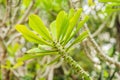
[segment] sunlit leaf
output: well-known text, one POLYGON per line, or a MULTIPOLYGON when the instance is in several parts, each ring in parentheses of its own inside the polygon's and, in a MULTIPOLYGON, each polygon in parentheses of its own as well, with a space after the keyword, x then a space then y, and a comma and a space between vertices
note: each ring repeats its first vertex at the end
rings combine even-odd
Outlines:
POLYGON ((32 14, 32 15, 29 16, 29 26, 38 33, 40 34, 40 37, 41 35, 44 39, 48 40, 52 40, 51 36, 47 28, 42 21, 37 15, 32 14))
POLYGON ((13 69, 15 69, 23 65, 25 63, 21 62, 19 62, 15 64, 12 68, 13 69))
POLYGON ((31 59, 37 58, 48 55, 55 55, 57 53, 35 53, 37 54, 33 53, 35 54, 27 54, 23 55, 23 57, 17 59, 18 62, 25 61, 31 59))
POLYGON ((16 30, 20 32, 21 34, 22 32, 22 34, 28 41, 40 44, 43 44, 50 45, 50 44, 46 42, 39 37, 34 33, 28 29, 27 30, 26 26, 22 25, 16 25, 16 30))
POLYGON ((110 4, 106 4, 106 8, 105 11, 109 13, 113 12, 120 11, 120 3, 114 3, 110 4))
POLYGON ((33 48, 29 50, 25 53, 47 53, 54 52, 58 52, 55 50, 45 50, 38 48, 33 48))
POLYGON ((120 0, 99 0, 99 2, 120 2, 120 0))
POLYGON ((89 16, 85 16, 85 18, 79 22, 76 29, 71 36, 67 39, 65 43, 66 43, 72 39, 78 32, 84 25, 88 20, 89 18, 89 16))
POLYGON ((68 16, 69 20, 70 19, 74 16, 75 11, 72 7, 72 9, 70 9, 68 16))
POLYGON ((71 34, 71 33, 73 30, 80 17, 80 15, 82 11, 82 9, 79 9, 70 20, 69 25, 69 26, 66 33, 65 38, 64 40, 68 39, 71 34))
POLYGON ((55 40, 57 40, 57 36, 56 33, 57 35, 56 28, 56 21, 54 21, 50 24, 50 28, 52 36, 54 39, 55 40))
POLYGON ((67 49, 67 50, 75 44, 78 43, 82 42, 88 35, 88 31, 85 31, 81 33, 71 44, 67 49))
POLYGON ((90 6, 94 5, 94 4, 93 0, 88 0, 88 5, 90 6))
POLYGON ((61 56, 59 56, 53 60, 46 65, 50 65, 54 63, 59 60, 61 56))
POLYGON ((61 11, 58 15, 56 19, 56 24, 57 38, 57 42, 60 38, 60 37, 64 36, 65 33, 64 32, 66 31, 68 24, 68 19, 67 14, 63 11, 61 11))
POLYGON ((88 31, 85 31, 83 32, 77 37, 73 43, 73 44, 83 41, 88 35, 88 31))

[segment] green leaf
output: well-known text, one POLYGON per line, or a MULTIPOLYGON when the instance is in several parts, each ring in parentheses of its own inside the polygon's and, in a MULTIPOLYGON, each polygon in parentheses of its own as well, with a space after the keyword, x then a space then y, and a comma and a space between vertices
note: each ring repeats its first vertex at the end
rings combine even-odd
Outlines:
POLYGON ((26 7, 28 7, 32 1, 30 0, 23 0, 23 5, 26 7))
POLYGON ((109 13, 113 12, 120 11, 120 3, 114 3, 110 4, 106 4, 106 6, 105 11, 109 13))
POLYGON ((33 48, 29 50, 25 53, 47 53, 54 52, 58 52, 55 50, 45 50, 38 48, 33 48))
POLYGON ((88 5, 90 6, 94 5, 94 1, 92 0, 88 0, 88 5))
POLYGON ((67 49, 68 51, 70 47, 71 48, 74 44, 82 42, 88 35, 88 31, 85 31, 81 33, 72 43, 67 49))
POLYGON ((61 56, 59 56, 53 60, 46 65, 50 65, 54 63, 59 60, 61 56))
POLYGON ((89 18, 89 16, 85 16, 85 18, 83 20, 79 22, 76 29, 72 35, 67 39, 65 43, 69 42, 78 32, 84 25, 88 20, 89 18))
POLYGON ((120 2, 120 0, 99 0, 99 2, 120 2))
POLYGON ((75 44, 84 40, 88 35, 88 31, 85 31, 81 33, 77 38, 78 39, 74 39, 76 40, 72 43, 75 44))
POLYGON ((57 37, 57 41, 59 41, 60 37, 63 36, 64 36, 66 30, 68 25, 68 18, 67 14, 63 11, 61 11, 58 15, 56 19, 56 25, 57 37))
POLYGON ((66 33, 64 41, 65 40, 67 40, 71 34, 74 28, 80 17, 80 15, 82 11, 82 9, 79 9, 70 20, 69 25, 69 26, 66 33))
POLYGON ((25 63, 21 62, 19 62, 15 64, 12 68, 13 69, 15 69, 23 65, 25 63))
POLYGON ((75 11, 72 7, 72 9, 70 9, 68 17, 70 20, 74 15, 75 11))
POLYGON ((8 45, 7 50, 9 54, 9 56, 14 57, 14 56, 18 49, 20 49, 21 45, 17 43, 13 44, 15 45, 8 45))
POLYGON ((26 54, 22 57, 17 59, 18 62, 25 61, 31 59, 37 58, 48 55, 55 55, 57 53, 40 53, 34 54, 36 53, 32 54, 26 54))
POLYGON ((29 26, 39 34, 40 34, 40 36, 47 40, 51 40, 52 42, 52 38, 47 28, 42 21, 37 15, 32 14, 32 15, 29 16, 29 26))
POLYGON ((39 37, 34 33, 28 29, 27 30, 26 26, 22 25, 16 25, 16 30, 20 32, 21 34, 22 32, 22 34, 28 41, 40 44, 42 44, 51 45, 39 37))
POLYGON ((50 25, 50 29, 52 34, 53 40, 57 40, 57 36, 56 33, 57 35, 56 28, 56 21, 53 21, 50 25))

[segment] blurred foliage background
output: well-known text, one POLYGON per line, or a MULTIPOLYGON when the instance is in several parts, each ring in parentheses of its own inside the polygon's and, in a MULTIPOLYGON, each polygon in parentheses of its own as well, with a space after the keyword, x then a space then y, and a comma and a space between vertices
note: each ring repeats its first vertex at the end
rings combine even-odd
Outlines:
MULTIPOLYGON (((119 61, 120 59, 120 1, 118 0, 109 0, 111 1, 105 0, 53 0, 0 0, 0 66, 1 64, 0 71, 0 80, 80 80, 78 75, 73 73, 74 70, 68 65, 62 62, 62 60, 58 60, 49 65, 47 64, 54 60, 54 59, 59 56, 46 56, 28 60, 23 62, 21 66, 21 64, 17 64, 16 68, 14 70, 13 67, 16 63, 17 58, 22 57, 25 53, 28 50, 37 46, 36 44, 30 43, 24 39, 21 35, 21 34, 16 31, 14 26, 17 24, 23 24, 28 25, 28 16, 31 14, 36 14, 40 16, 44 22, 47 27, 52 21, 56 19, 57 14, 62 10, 66 11, 67 12, 72 8, 78 9, 79 8, 83 8, 83 15, 89 15, 89 19, 87 23, 88 26, 92 35, 95 40, 106 54, 108 56, 113 58, 113 60, 119 61)), ((84 68, 84 70, 88 72, 93 79, 94 80, 119 80, 120 78, 120 72, 118 67, 112 64, 110 64, 97 56, 97 52, 90 42, 89 39, 84 46, 82 43, 81 45, 77 45, 76 44, 75 49, 71 50, 70 54, 73 58, 75 60, 84 68)))

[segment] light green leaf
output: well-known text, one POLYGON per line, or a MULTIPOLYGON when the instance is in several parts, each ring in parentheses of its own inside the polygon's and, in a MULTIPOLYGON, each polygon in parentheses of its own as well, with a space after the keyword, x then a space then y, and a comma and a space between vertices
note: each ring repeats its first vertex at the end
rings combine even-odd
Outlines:
POLYGON ((29 16, 29 26, 39 34, 40 34, 40 36, 47 40, 52 40, 52 38, 47 28, 42 21, 37 15, 32 14, 32 15, 29 16))
POLYGON ((88 5, 90 6, 94 5, 94 1, 92 0, 88 0, 88 5))
MULTIPOLYGON (((68 29, 67 30, 64 40, 67 40, 71 34, 74 28, 80 17, 80 15, 82 11, 82 9, 79 9, 70 20, 68 29)), ((65 42, 65 44, 66 44, 66 43, 65 42)))
POLYGON ((58 52, 55 50, 45 50, 38 48, 33 48, 29 50, 25 53, 47 53, 54 52, 58 52))
POLYGON ((81 29, 88 20, 89 18, 89 16, 85 16, 85 18, 79 22, 76 30, 76 33, 81 29))
POLYGON ((105 11, 109 13, 113 12, 120 11, 120 3, 114 3, 110 4, 106 4, 106 6, 105 11))
POLYGON ((16 27, 15 27, 17 31, 21 32, 19 33, 23 33, 22 34, 28 41, 36 43, 42 44, 51 45, 39 37, 34 33, 28 29, 27 30, 26 26, 22 25, 16 25, 16 27))
POLYGON ((88 35, 88 31, 85 31, 81 33, 77 38, 78 39, 74 39, 76 40, 72 43, 75 44, 84 40, 88 35))
POLYGON ((81 33, 72 43, 67 49, 68 51, 70 47, 71 48, 74 44, 82 42, 88 35, 88 31, 85 31, 81 33))
POLYGON ((32 54, 26 54, 22 57, 17 59, 18 62, 25 61, 31 59, 37 58, 48 55, 55 55, 57 53, 40 53, 34 54, 36 53, 32 54))
POLYGON ((58 15, 56 19, 56 26, 57 36, 57 40, 58 42, 60 38, 62 35, 63 37, 65 33, 64 32, 66 29, 68 25, 68 19, 67 14, 63 11, 61 11, 58 15))
POLYGON ((53 21, 50 25, 50 29, 52 34, 53 40, 57 40, 57 36, 56 33, 57 35, 56 28, 56 21, 53 21))
POLYGON ((120 0, 99 0, 99 2, 120 2, 120 0))
POLYGON ((79 22, 76 29, 72 35, 67 39, 65 43, 69 42, 75 35, 76 34, 77 34, 80 29, 84 26, 85 22, 87 22, 89 18, 89 16, 85 16, 85 18, 79 22))
POLYGON ((59 56, 53 60, 46 65, 50 65, 54 63, 59 60, 61 56, 59 56))
POLYGON ((15 69, 23 65, 25 63, 21 62, 19 62, 15 64, 12 68, 13 69, 15 69))
POLYGON ((70 20, 74 15, 75 11, 72 7, 72 9, 70 9, 68 17, 70 20))

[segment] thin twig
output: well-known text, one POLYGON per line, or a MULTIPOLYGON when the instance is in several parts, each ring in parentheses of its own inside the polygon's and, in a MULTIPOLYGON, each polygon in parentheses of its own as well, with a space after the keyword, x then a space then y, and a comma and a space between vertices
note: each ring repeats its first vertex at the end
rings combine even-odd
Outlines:
POLYGON ((108 17, 107 18, 98 28, 92 35, 94 37, 98 35, 105 27, 105 26, 110 18, 111 16, 111 15, 108 17))
POLYGON ((24 22, 24 19, 25 21, 28 16, 35 2, 35 0, 32 0, 32 1, 29 6, 25 13, 22 17, 17 23, 18 24, 20 24, 24 22))
POLYGON ((86 56, 95 64, 99 65, 101 63, 96 61, 95 61, 93 57, 90 55, 90 51, 87 47, 87 42, 83 42, 83 44, 82 42, 83 46, 86 56))
POLYGON ((102 51, 102 50, 96 42, 92 36, 88 27, 86 23, 85 25, 85 29, 88 30, 89 37, 87 38, 89 39, 96 50, 98 55, 101 59, 110 63, 110 64, 114 64, 115 66, 120 68, 120 62, 116 61, 112 58, 109 57, 109 55, 108 57, 104 51, 102 51))

